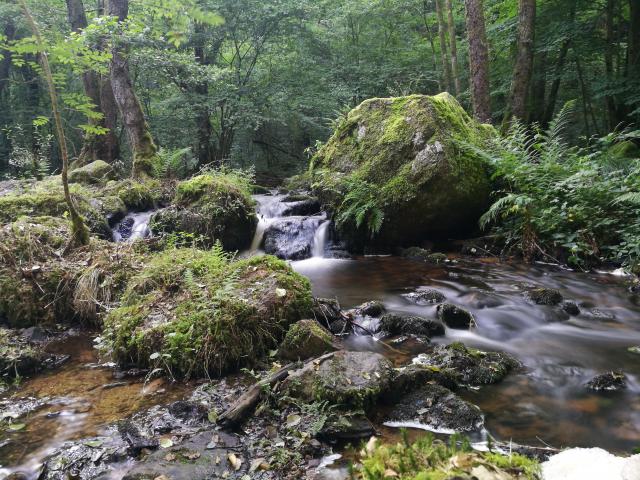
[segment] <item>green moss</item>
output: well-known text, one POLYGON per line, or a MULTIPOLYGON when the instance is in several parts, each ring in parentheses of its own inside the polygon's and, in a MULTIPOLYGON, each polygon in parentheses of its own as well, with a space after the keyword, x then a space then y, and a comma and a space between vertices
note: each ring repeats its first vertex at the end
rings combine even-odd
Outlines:
POLYGON ((293 360, 304 359, 320 355, 327 352, 335 349, 332 335, 318 324, 315 320, 302 320, 290 326, 282 343, 279 349, 280 356, 286 359, 293 360))
POLYGON ((395 444, 384 444, 363 450, 362 462, 355 465, 353 479, 384 480, 390 478, 401 480, 443 480, 453 478, 467 478, 475 473, 473 469, 486 469, 497 478, 514 479, 541 480, 541 471, 537 462, 517 454, 503 455, 496 453, 472 451, 467 440, 463 439, 458 446, 459 437, 453 436, 449 446, 429 434, 410 444, 404 437, 402 442, 395 444))
POLYGON ((129 180, 119 184, 116 191, 118 198, 122 201, 129 211, 141 211, 153 208, 160 201, 160 193, 162 189, 160 182, 151 180, 140 182, 129 180))
POLYGON ((113 178, 114 176, 114 170, 109 164, 102 160, 97 160, 95 161, 69 172, 69 182, 72 183, 95 184, 105 182, 113 178))
POLYGON ((216 241, 220 241, 227 250, 240 250, 249 246, 257 225, 254 202, 251 196, 251 178, 240 172, 215 172, 197 176, 178 184, 173 207, 163 210, 153 217, 150 226, 155 234, 171 234, 181 232, 193 235, 205 246, 212 246, 216 241))
POLYGON ((137 276, 131 279, 123 298, 123 305, 109 314, 105 321, 106 332, 116 360, 123 364, 164 367, 174 375, 186 376, 222 373, 254 361, 275 345, 288 325, 309 313, 312 304, 309 282, 293 272, 287 264, 272 257, 265 257, 234 261, 218 248, 208 251, 189 249, 172 250, 156 255, 137 276))

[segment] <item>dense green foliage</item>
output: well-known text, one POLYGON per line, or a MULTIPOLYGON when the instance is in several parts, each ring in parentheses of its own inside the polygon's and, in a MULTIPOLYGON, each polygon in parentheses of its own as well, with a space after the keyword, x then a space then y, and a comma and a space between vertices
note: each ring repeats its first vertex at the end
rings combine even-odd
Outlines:
MULTIPOLYGON (((131 2, 129 20, 124 32, 118 32, 118 39, 129 44, 129 61, 136 89, 157 144, 164 148, 166 161, 174 150, 182 152, 181 166, 170 170, 189 169, 198 162, 230 162, 237 166, 256 166, 260 179, 282 177, 303 169, 307 160, 305 149, 329 137, 332 117, 370 97, 396 96, 411 93, 434 94, 454 88, 445 82, 434 0, 396 0, 370 2, 361 0, 283 0, 264 2, 253 0, 173 0, 159 3, 148 0, 131 2)), ((570 130, 572 139, 607 133, 620 123, 637 123, 640 101, 632 18, 628 1, 538 0, 534 66, 527 118, 546 124, 553 112, 567 100, 580 99, 579 117, 570 130)), ((40 80, 32 43, 23 41, 31 36, 14 3, 0 4, 0 114, 0 172, 22 173, 36 162, 44 166, 47 150, 52 149, 51 169, 58 169, 59 155, 52 143, 48 100, 40 80)), ((100 40, 116 31, 113 21, 100 16, 92 2, 84 1, 90 26, 84 32, 71 33, 64 0, 48 0, 28 2, 48 41, 57 82, 65 107, 64 113, 73 154, 79 156, 83 135, 101 133, 94 123, 97 113, 83 92, 79 74, 89 69, 104 73, 108 68, 109 51, 99 49, 100 40)), ((492 107, 495 124, 499 123, 506 106, 515 53, 517 0, 485 0, 484 6, 491 60, 492 107)), ((464 19, 464 1, 454 0, 453 24, 458 45, 459 101, 469 108, 468 42, 464 19)))
POLYGON ((562 136, 570 119, 571 106, 566 106, 545 131, 533 125, 533 134, 520 123, 514 123, 506 137, 497 139, 485 154, 496 168, 495 177, 501 187, 501 196, 481 219, 482 227, 494 226, 493 232, 504 237, 506 248, 520 250, 526 258, 559 259, 576 266, 583 267, 608 260, 614 260, 631 267, 637 266, 640 261, 640 162, 634 145, 628 140, 637 137, 638 132, 610 136, 599 141, 590 148, 569 147, 562 136))

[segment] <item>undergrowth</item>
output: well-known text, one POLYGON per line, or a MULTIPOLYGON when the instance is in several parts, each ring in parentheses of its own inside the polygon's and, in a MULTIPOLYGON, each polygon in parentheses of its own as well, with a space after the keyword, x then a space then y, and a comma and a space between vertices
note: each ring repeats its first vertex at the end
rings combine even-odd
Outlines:
POLYGON ((631 138, 640 138, 640 132, 629 132, 600 139, 590 148, 571 147, 563 140, 563 133, 571 118, 573 104, 568 103, 545 131, 534 125, 529 128, 515 121, 507 135, 492 142, 490 147, 465 146, 488 159, 495 168, 494 181, 498 184, 497 199, 480 220, 480 226, 503 238, 507 253, 518 250, 526 260, 542 259, 565 263, 582 268, 611 260, 634 269, 640 263, 640 158, 628 158, 617 145, 631 138))

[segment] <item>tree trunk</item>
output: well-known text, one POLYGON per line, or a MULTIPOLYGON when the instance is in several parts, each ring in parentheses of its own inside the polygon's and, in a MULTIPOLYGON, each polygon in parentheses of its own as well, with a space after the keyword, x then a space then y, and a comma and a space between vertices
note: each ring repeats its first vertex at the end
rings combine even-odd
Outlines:
MULTIPOLYGON (((99 159, 111 163, 116 159, 119 152, 117 147, 118 143, 115 131, 115 122, 108 122, 105 114, 103 102, 112 101, 113 94, 110 90, 110 84, 106 84, 108 90, 103 92, 102 87, 106 85, 102 80, 100 75, 92 71, 87 71, 82 74, 83 87, 86 95, 94 105, 96 111, 102 114, 103 118, 99 119, 89 119, 90 125, 109 129, 109 132, 103 135, 86 134, 83 140, 83 146, 78 159, 80 165, 99 159)), ((80 32, 86 28, 88 24, 84 6, 82 0, 66 0, 68 19, 73 31, 80 32)))
MULTIPOLYGON (((606 0, 605 17, 605 53, 604 51, 605 64, 606 80, 609 85, 613 81, 614 77, 614 67, 613 62, 614 52, 614 48, 613 44, 614 40, 613 24, 614 18, 614 0, 606 0)), ((612 95, 605 95, 605 103, 607 111, 608 126, 609 130, 614 130, 618 123, 615 100, 612 95)))
MULTIPOLYGON (((427 4, 427 0, 423 0, 422 16, 424 24, 430 45, 432 53, 433 65, 433 69, 434 73, 438 71, 437 60, 437 56, 432 32, 428 22, 428 19, 427 15, 428 11, 427 4)), ((437 80, 438 86, 438 93, 442 92, 442 81, 439 75, 437 80)))
POLYGON ((534 76, 532 80, 531 93, 531 108, 527 123, 540 122, 544 115, 545 105, 547 73, 546 65, 547 59, 547 51, 543 51, 535 56, 534 67, 534 76))
POLYGON ((450 40, 451 68, 456 95, 459 95, 461 91, 460 79, 458 69, 457 46, 456 31, 453 14, 452 0, 446 0, 446 6, 448 17, 448 28, 450 40))
POLYGON ((629 66, 628 71, 628 75, 636 78, 640 73, 640 2, 637 0, 629 0, 630 16, 629 44, 628 59, 629 66))
POLYGON ((532 76, 533 62, 533 53, 535 29, 536 5, 536 0, 519 0, 519 10, 517 55, 514 67, 511 88, 510 100, 503 121, 505 125, 513 118, 521 120, 526 119, 527 97, 532 76))
MULTIPOLYGON (((126 54, 126 47, 116 42, 112 48, 112 57, 110 65, 110 77, 113 94, 121 116, 122 121, 128 136, 133 158, 132 176, 137 177, 147 177, 153 175, 153 160, 157 153, 157 149, 144 116, 141 105, 135 93, 131 79, 126 54)), ((128 0, 108 0, 108 15, 116 17, 121 24, 128 17, 128 0)))
POLYGON ((470 80, 470 86, 474 116, 479 122, 491 123, 490 93, 489 80, 488 49, 486 35, 482 0, 466 0, 466 21, 468 34, 469 52, 470 80))
MULTIPOLYGON (((195 90, 197 97, 196 119, 197 137, 196 153, 199 165, 203 166, 211 164, 214 160, 214 153, 211 140, 213 132, 210 119, 211 113, 210 109, 207 103, 208 90, 208 84, 205 82, 196 83, 195 90)), ((195 39, 194 54, 196 62, 201 65, 209 65, 209 59, 206 55, 204 50, 205 36, 201 25, 196 24, 195 29, 195 39)))
MULTIPOLYGON (((9 82, 9 77, 11 69, 12 57, 10 50, 2 50, 2 59, 0 59, 0 101, 2 100, 4 93, 7 89, 9 82)), ((15 25, 10 17, 6 22, 3 33, 8 41, 12 41, 15 37, 15 25)))
POLYGON ((438 23, 438 27, 440 46, 444 77, 444 84, 447 90, 448 91, 452 91, 453 87, 452 80, 451 64, 449 60, 447 38, 446 25, 444 21, 444 17, 441 2, 444 0, 435 0, 436 10, 438 23))

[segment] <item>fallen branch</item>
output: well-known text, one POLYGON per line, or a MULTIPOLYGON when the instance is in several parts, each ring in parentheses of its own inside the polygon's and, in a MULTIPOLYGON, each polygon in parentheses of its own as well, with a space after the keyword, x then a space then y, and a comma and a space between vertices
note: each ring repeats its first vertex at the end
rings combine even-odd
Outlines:
POLYGON ((219 416, 218 422, 226 427, 230 427, 236 425, 241 422, 258 403, 264 392, 266 387, 271 387, 277 383, 287 378, 291 370, 297 370, 313 362, 321 362, 333 356, 334 352, 307 360, 305 363, 297 362, 291 363, 252 385, 243 395, 219 416))

